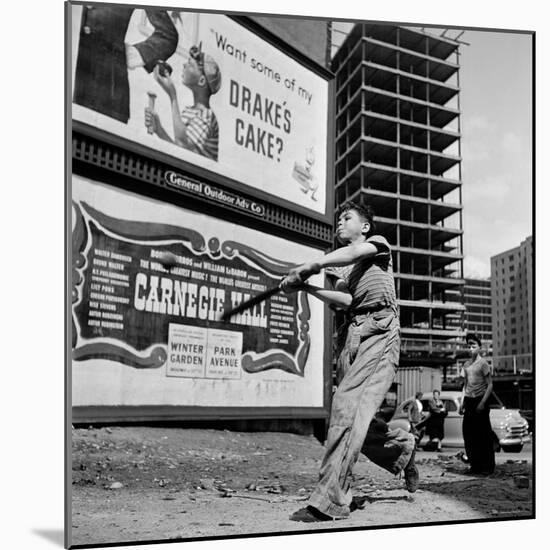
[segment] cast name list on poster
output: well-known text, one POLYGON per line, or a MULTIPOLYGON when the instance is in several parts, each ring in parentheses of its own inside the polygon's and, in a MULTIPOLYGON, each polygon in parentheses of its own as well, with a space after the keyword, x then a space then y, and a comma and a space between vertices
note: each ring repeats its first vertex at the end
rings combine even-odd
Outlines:
POLYGON ((116 295, 116 286, 129 287, 129 276, 119 272, 125 270, 125 263, 131 263, 132 258, 126 255, 118 254, 112 251, 95 248, 92 263, 88 320, 88 326, 124 330, 124 318, 122 314, 117 312, 117 304, 129 305, 129 298, 116 295))

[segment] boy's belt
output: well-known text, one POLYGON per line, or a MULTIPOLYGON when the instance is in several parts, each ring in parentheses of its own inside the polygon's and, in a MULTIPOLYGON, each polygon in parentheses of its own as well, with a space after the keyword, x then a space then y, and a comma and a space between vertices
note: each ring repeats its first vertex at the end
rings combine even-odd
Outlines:
POLYGON ((366 308, 360 308, 348 314, 348 319, 350 322, 354 321, 357 317, 370 315, 374 313, 382 312, 387 313, 396 313, 394 308, 383 304, 375 306, 366 308))

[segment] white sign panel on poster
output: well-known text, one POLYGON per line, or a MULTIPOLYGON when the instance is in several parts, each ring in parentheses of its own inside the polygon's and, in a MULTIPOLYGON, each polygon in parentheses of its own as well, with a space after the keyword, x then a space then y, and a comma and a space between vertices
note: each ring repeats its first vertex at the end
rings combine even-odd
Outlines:
POLYGON ((136 9, 124 6, 96 5, 87 7, 73 6, 72 47, 73 119, 228 178, 230 185, 245 185, 291 207, 299 206, 322 215, 327 214, 327 184, 328 84, 326 80, 227 16, 158 9, 136 9))
MULTIPOLYGON (((325 311, 322 303, 303 292, 289 294, 279 293, 226 321, 221 319, 221 313, 277 284, 293 265, 318 257, 318 250, 254 230, 73 175, 72 201, 72 406, 127 406, 272 407, 323 407, 325 311), (158 260, 161 252, 170 251, 178 262, 167 269, 158 260)), ((312 284, 323 285, 322 275, 312 277, 312 284)))

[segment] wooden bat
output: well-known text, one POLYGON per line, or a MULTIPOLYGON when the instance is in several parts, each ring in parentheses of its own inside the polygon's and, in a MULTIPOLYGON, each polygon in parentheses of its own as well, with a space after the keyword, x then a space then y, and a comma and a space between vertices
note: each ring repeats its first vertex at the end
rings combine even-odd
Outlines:
POLYGON ((229 310, 224 312, 220 318, 221 321, 227 321, 233 316, 238 314, 245 310, 250 308, 261 302, 266 300, 281 290, 280 284, 276 286, 271 288, 270 288, 255 296, 245 301, 233 308, 229 310))

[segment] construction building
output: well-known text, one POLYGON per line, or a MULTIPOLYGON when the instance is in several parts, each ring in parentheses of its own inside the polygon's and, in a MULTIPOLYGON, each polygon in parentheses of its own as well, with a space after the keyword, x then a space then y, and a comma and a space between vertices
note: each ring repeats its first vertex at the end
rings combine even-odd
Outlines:
POLYGON ((491 292, 491 279, 482 279, 466 278, 464 289, 464 304, 466 308, 465 323, 465 328, 467 333, 474 333, 481 339, 484 352, 488 356, 492 356, 492 315, 491 292))
POLYGON ((457 38, 394 25, 363 23, 352 27, 333 57, 332 69, 336 75, 336 208, 350 199, 374 208, 377 227, 392 245, 394 252, 394 267, 402 330, 402 347, 400 367, 421 366, 433 367, 450 365, 454 362, 457 344, 464 338, 463 269, 462 189, 460 144, 461 138, 460 120, 459 49, 461 43, 457 38))
POLYGON ((532 236, 528 236, 519 246, 496 255, 491 258, 491 278, 493 283, 492 294, 493 326, 493 363, 496 373, 507 373, 532 372, 533 322, 533 248, 532 236))

